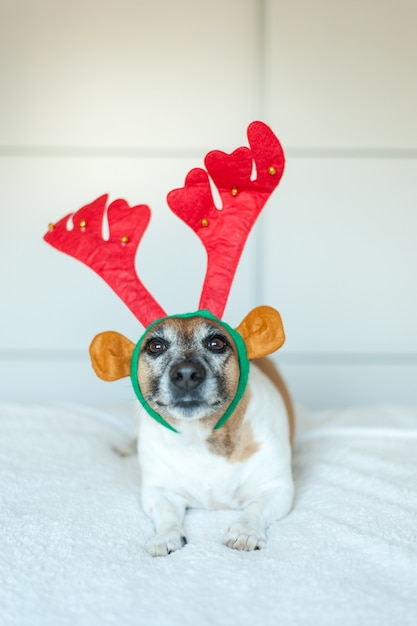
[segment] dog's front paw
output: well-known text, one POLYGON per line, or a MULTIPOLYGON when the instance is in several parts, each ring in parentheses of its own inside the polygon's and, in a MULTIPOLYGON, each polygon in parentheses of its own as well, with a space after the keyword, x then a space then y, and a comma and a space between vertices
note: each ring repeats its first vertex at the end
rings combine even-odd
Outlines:
POLYGON ((266 534, 260 529, 251 524, 244 522, 235 522, 229 529, 227 533, 227 537, 225 542, 227 546, 233 549, 244 551, 249 551, 261 549, 266 544, 266 534))
POLYGON ((181 529, 173 529, 167 532, 155 535, 147 544, 147 550, 151 556, 165 556, 183 547, 188 543, 181 529))

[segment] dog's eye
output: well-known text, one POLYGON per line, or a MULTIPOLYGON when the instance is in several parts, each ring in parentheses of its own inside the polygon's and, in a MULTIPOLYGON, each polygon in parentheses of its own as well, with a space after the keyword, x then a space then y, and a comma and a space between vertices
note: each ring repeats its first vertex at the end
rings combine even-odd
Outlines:
POLYGON ((167 345, 163 340, 156 338, 155 339, 151 339, 148 343, 146 347, 146 350, 149 354, 153 355, 157 355, 162 353, 167 349, 167 345))
POLYGON ((225 340, 220 336, 215 336, 211 337, 207 340, 206 345, 207 347, 210 351, 219 353, 225 351, 227 347, 227 344, 225 340))

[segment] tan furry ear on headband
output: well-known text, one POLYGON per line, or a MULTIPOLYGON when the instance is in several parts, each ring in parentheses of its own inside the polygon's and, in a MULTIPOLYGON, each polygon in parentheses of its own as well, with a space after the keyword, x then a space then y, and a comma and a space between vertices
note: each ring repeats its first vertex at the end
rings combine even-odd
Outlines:
POLYGON ((281 318, 279 313, 274 308, 267 306, 259 306, 252 310, 244 319, 236 329, 242 336, 246 346, 248 359, 250 360, 269 355, 279 349, 283 344, 285 340, 285 335, 281 318))
POLYGON ((106 381, 114 381, 124 377, 130 376, 130 363, 135 344, 121 334, 114 331, 106 331, 95 336, 90 345, 89 351, 93 368, 97 376, 106 381))

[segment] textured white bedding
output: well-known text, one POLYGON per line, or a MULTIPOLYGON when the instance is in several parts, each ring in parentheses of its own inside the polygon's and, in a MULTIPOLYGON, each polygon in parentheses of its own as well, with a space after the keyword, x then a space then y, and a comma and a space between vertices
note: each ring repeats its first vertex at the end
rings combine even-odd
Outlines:
POLYGON ((143 547, 152 532, 152 525, 140 510, 138 472, 135 458, 120 459, 111 448, 124 443, 133 426, 133 417, 124 406, 105 411, 86 407, 0 405, 1 550, 0 555, 0 624, 5 626, 116 625, 172 626, 211 625, 362 625, 372 626, 417 624, 417 407, 376 407, 329 412, 300 412, 294 455, 296 497, 293 513, 270 528, 268 546, 255 553, 235 553, 222 544, 223 534, 235 512, 190 511, 187 523, 188 546, 167 558, 151 558, 143 547))

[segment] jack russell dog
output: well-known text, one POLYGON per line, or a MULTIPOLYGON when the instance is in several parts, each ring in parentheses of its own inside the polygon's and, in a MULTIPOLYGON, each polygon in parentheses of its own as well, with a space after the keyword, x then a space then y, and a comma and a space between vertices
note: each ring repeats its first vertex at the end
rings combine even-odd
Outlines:
POLYGON ((93 366, 99 376, 111 381, 129 373, 140 401, 137 451, 141 472, 141 498, 143 509, 154 522, 156 533, 146 546, 151 556, 165 556, 181 548, 187 543, 184 520, 187 508, 222 509, 236 509, 240 511, 227 532, 225 543, 232 549, 248 551, 262 548, 266 542, 266 532, 269 525, 287 515, 292 505, 294 491, 291 467, 291 443, 293 435, 293 411, 289 394, 272 361, 258 356, 274 350, 284 342, 281 320, 277 312, 269 307, 259 307, 251 312, 237 329, 244 342, 247 357, 255 359, 247 369, 247 382, 242 383, 243 360, 236 331, 213 316, 197 313, 163 319, 150 327, 136 346, 123 336, 111 331, 97 336, 89 347, 93 366))

